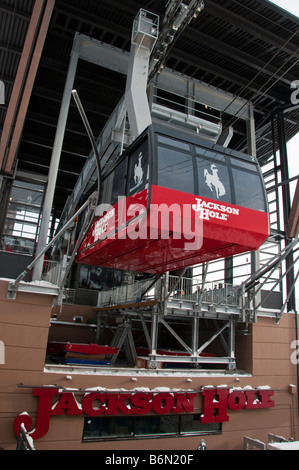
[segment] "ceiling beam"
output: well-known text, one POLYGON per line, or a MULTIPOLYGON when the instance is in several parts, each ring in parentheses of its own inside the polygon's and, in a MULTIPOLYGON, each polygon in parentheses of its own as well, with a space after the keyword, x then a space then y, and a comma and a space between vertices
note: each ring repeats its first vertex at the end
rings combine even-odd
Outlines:
MULTIPOLYGON (((278 30, 273 33, 267 28, 259 26, 254 20, 249 19, 245 12, 249 10, 244 6, 244 15, 239 15, 230 10, 226 7, 221 6, 213 0, 209 0, 205 6, 205 11, 211 15, 225 21, 230 24, 238 27, 242 30, 247 32, 251 35, 275 47, 288 55, 293 55, 294 58, 299 58, 299 51, 298 47, 290 42, 282 44, 281 39, 278 34, 278 30)), ((292 31, 288 31, 289 39, 294 34, 292 31)), ((297 35, 299 32, 299 24, 298 26, 297 35)), ((252 13, 255 13, 253 9, 252 13)), ((264 20, 267 20, 266 16, 264 20)))
MULTIPOLYGON (((192 29, 187 29, 183 36, 194 43, 208 47, 212 47, 215 50, 223 55, 228 56, 229 60, 233 59, 237 62, 240 62, 246 66, 256 70, 275 79, 280 77, 277 73, 277 68, 270 64, 269 63, 265 69, 265 60, 261 59, 256 55, 249 54, 243 51, 241 47, 237 48, 227 43, 226 41, 218 39, 215 36, 213 39, 207 34, 194 28, 192 29)), ((279 81, 289 86, 294 79, 293 77, 289 79, 282 77, 279 81)))

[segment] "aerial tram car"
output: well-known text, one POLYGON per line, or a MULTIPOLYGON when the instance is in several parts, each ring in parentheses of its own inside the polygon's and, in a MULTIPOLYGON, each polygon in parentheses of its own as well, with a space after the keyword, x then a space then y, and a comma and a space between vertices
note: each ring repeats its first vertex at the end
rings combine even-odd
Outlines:
POLYGON ((109 171, 103 171, 99 205, 96 210, 94 220, 77 254, 77 263, 139 272, 159 274, 193 265, 258 249, 269 236, 269 218, 263 178, 256 157, 223 147, 196 136, 152 123, 116 161, 109 171))

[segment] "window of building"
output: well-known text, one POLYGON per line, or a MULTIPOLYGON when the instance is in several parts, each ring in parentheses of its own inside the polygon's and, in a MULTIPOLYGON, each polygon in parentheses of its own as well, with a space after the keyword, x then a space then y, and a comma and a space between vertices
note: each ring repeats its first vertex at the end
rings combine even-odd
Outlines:
POLYGON ((213 423, 205 424, 201 423, 199 414, 186 414, 184 415, 158 415, 136 416, 96 417, 97 418, 86 417, 84 421, 83 437, 83 441, 99 440, 136 439, 140 438, 144 439, 158 437, 179 437, 191 435, 221 434, 221 423, 213 423))
POLYGON ((99 290, 99 291, 112 289, 115 287, 120 285, 122 280, 122 271, 97 266, 79 265, 78 268, 79 273, 78 278, 78 287, 81 288, 99 290))
POLYGON ((40 216, 44 193, 44 184, 42 183, 17 178, 14 182, 11 193, 3 230, 2 239, 2 244, 1 249, 7 251, 32 255, 34 252, 35 244, 38 231, 40 216))

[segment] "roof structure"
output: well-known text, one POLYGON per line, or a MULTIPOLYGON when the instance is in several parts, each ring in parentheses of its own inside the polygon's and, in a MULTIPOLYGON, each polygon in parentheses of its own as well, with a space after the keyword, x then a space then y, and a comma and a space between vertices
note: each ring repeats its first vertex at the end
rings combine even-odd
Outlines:
MULTIPOLYGON (((165 64, 168 68, 229 92, 252 102, 255 110, 257 145, 257 154, 260 161, 266 161, 273 153, 273 140, 271 119, 279 109, 287 110, 285 125, 287 141, 299 131, 299 109, 291 101, 292 83, 299 79, 299 19, 295 17, 266 0, 205 0, 205 7, 202 13, 186 27, 170 49, 165 64)), ((49 26, 46 31, 28 105, 24 111, 26 116, 14 157, 18 168, 47 176, 74 36, 78 32, 129 52, 133 20, 141 7, 157 14, 163 19, 167 2, 155 0, 83 0, 56 0, 53 9, 48 16, 49 26)), ((45 10, 47 6, 47 0, 0 0, 0 80, 5 84, 5 104, 0 104, 0 132, 2 133, 10 100, 33 11, 37 4, 45 10)), ((124 92, 126 77, 97 65, 84 61, 79 61, 75 83, 95 137, 99 134, 124 92)), ((72 102, 69 113, 57 181, 54 204, 58 217, 91 150, 91 146, 76 107, 72 102)), ((234 138, 230 144, 234 149, 246 151, 246 131, 239 122, 234 122, 234 138)), ((0 172, 5 172, 5 163, 3 157, 0 161, 0 172)), ((224 120, 232 118, 224 116, 224 120)))

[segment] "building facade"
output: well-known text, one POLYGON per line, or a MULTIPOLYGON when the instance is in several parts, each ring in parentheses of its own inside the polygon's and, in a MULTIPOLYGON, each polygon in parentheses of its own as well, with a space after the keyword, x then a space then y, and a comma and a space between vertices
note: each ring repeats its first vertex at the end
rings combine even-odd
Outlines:
POLYGON ((285 313, 278 323, 271 318, 261 317, 251 325, 247 335, 241 335, 236 342, 237 369, 229 371, 173 368, 148 369, 144 363, 136 363, 136 367, 113 366, 107 364, 100 366, 54 363, 47 359, 48 344, 60 344, 66 328, 73 345, 80 329, 80 340, 92 345, 96 327, 90 320, 96 317, 95 308, 81 305, 64 306, 59 313, 60 323, 53 326, 58 307, 52 308, 55 288, 50 293, 48 284, 33 287, 24 282, 14 301, 7 298, 8 280, 1 279, 1 328, 2 360, 0 365, 1 389, 0 441, 3 449, 16 450, 20 426, 24 425, 32 439, 36 450, 142 450, 195 451, 203 438, 209 450, 244 450, 244 437, 267 443, 271 433, 289 440, 298 440, 298 421, 296 315, 285 313), (78 324, 73 319, 74 313, 83 317, 83 322, 78 324))

